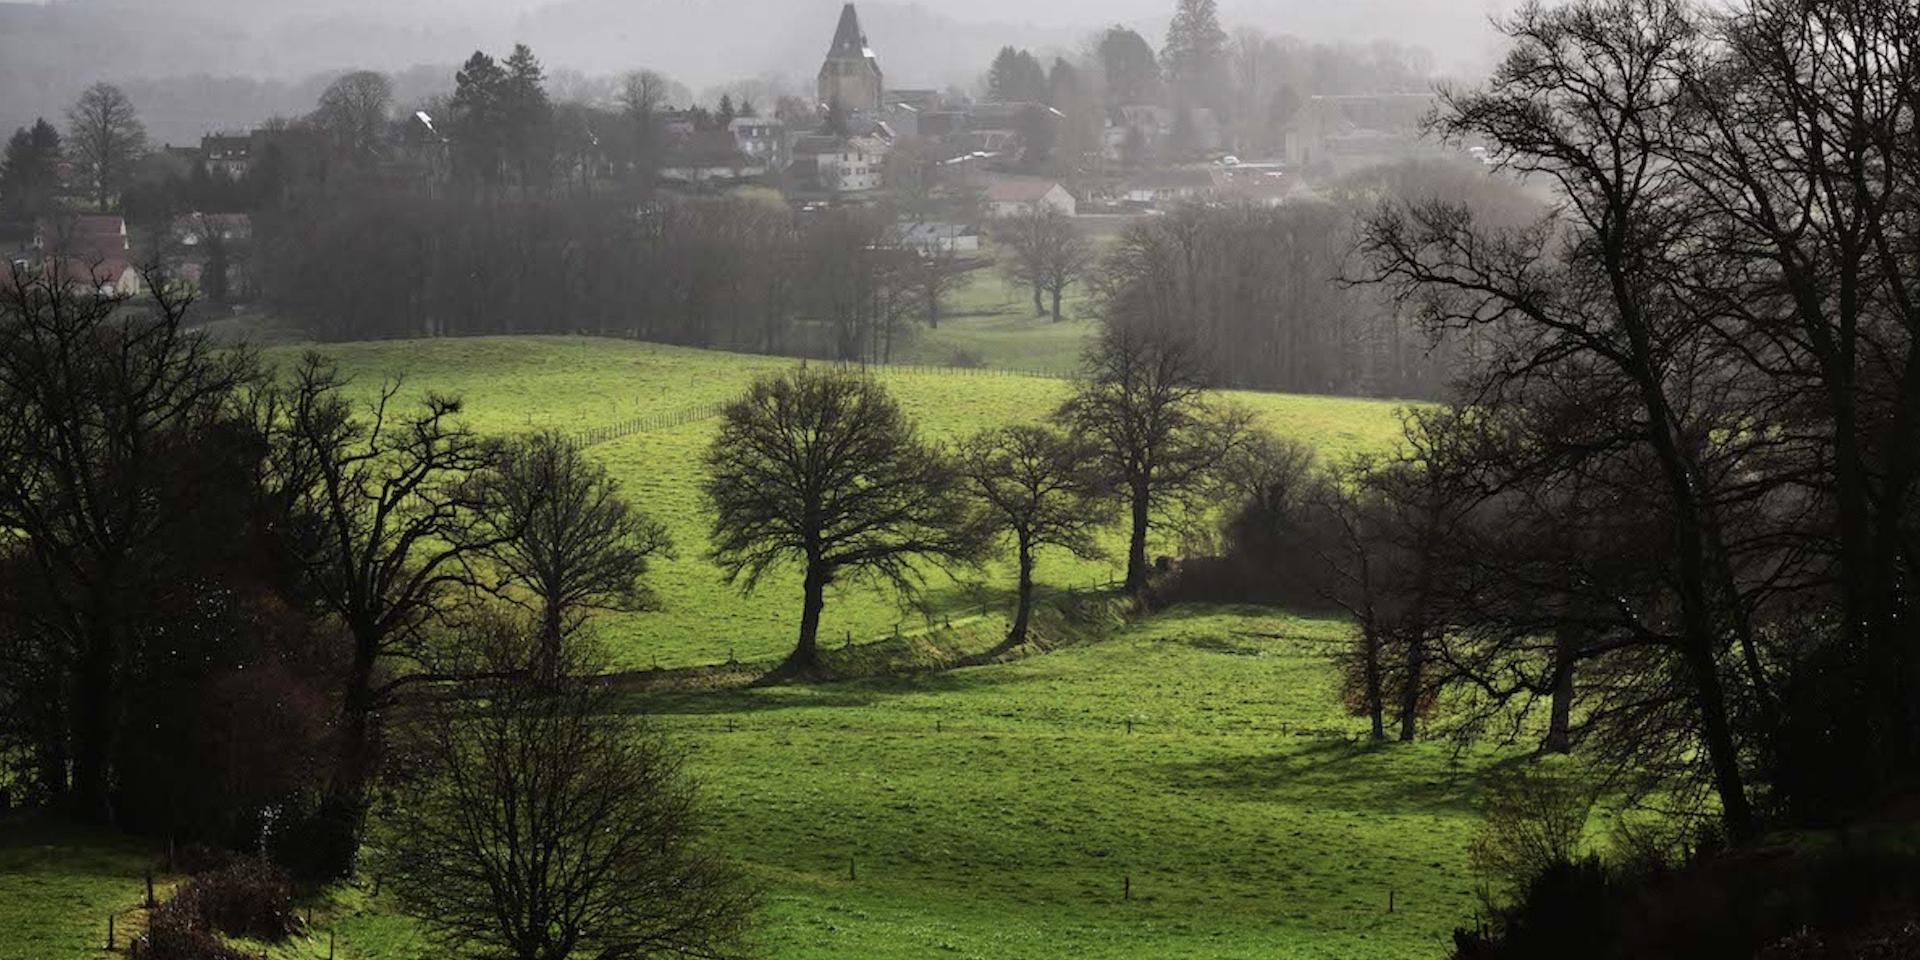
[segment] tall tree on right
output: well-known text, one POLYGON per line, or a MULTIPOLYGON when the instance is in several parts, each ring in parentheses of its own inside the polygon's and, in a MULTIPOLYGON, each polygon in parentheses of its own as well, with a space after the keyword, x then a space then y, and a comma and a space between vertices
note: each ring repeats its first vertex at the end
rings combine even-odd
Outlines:
MULTIPOLYGON (((1740 411, 1704 400, 1725 390, 1731 365, 1714 361, 1702 346, 1703 315, 1685 308, 1672 265, 1697 263, 1696 223, 1682 202, 1686 172, 1667 161, 1662 122, 1684 103, 1688 54, 1699 45, 1699 29, 1681 0, 1623 3, 1592 1, 1557 8, 1525 7, 1507 27, 1515 45, 1485 89, 1448 94, 1437 123, 1444 135, 1482 139, 1511 167, 1556 185, 1568 197, 1558 222, 1506 230, 1488 229, 1457 203, 1435 202, 1385 208, 1365 223, 1360 244, 1374 281, 1439 325, 1497 331, 1503 350, 1485 369, 1484 395, 1508 394, 1546 377, 1581 382, 1586 393, 1617 397, 1617 405, 1581 426, 1633 461, 1645 484, 1643 501, 1663 519, 1672 580, 1669 671, 1684 680, 1685 706, 1729 836, 1746 841, 1758 830, 1735 712, 1738 673, 1724 672, 1721 661, 1731 642, 1751 639, 1750 607, 1731 593, 1721 489, 1729 454, 1700 438, 1745 439, 1740 411)), ((1568 454, 1577 453, 1582 438, 1568 437, 1568 454)))
POLYGON ((508 124, 506 110, 508 74, 496 60, 477 50, 456 74, 455 89, 449 104, 452 120, 450 133, 454 148, 456 174, 492 187, 500 182, 507 159, 506 131, 508 124))
POLYGON ((1106 482, 1126 499, 1130 524, 1126 588, 1134 597, 1146 594, 1150 580, 1148 549, 1152 530, 1192 515, 1231 454, 1251 438, 1250 417, 1244 410, 1216 405, 1207 396, 1209 372, 1194 342, 1163 324, 1147 322, 1110 322, 1087 354, 1080 383, 1055 416, 1067 429, 1092 441, 1098 452, 1098 467, 1106 482))
POLYGON ((130 99, 118 86, 99 82, 87 89, 68 111, 67 146, 98 209, 105 210, 127 181, 133 164, 146 150, 146 131, 130 99))
POLYGON ((1216 0, 1179 0, 1175 15, 1169 26, 1161 59, 1176 106, 1180 108, 1217 107, 1223 102, 1228 74, 1227 35, 1219 21, 1216 0))

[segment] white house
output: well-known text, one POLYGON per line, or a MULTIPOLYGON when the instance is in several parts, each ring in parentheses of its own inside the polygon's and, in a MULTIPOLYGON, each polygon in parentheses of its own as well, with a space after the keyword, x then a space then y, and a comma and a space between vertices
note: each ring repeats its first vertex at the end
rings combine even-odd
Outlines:
POLYGON ((810 135, 799 139, 792 150, 796 163, 811 167, 822 190, 839 194, 857 194, 878 190, 884 183, 884 164, 889 151, 888 142, 877 137, 839 137, 827 135, 810 135))
POLYGON ((1056 181, 1033 178, 1007 178, 992 182, 986 192, 987 211, 991 217, 1002 218, 1026 215, 1042 208, 1051 208, 1069 216, 1077 214, 1077 202, 1073 195, 1056 181))
POLYGON ((1123 187, 1122 196, 1130 203, 1152 206, 1160 206, 1190 202, 1210 202, 1216 198, 1226 178, 1224 174, 1215 169, 1203 167, 1184 167, 1152 172, 1132 180, 1123 187))

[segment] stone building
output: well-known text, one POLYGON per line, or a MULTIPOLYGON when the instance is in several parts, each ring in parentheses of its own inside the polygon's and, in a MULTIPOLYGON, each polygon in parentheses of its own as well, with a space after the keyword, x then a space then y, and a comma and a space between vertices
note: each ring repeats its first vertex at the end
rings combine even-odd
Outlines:
POLYGON ((854 4, 848 2, 843 9, 832 45, 818 77, 818 100, 824 106, 837 102, 845 111, 876 113, 884 106, 884 76, 861 28, 854 4))

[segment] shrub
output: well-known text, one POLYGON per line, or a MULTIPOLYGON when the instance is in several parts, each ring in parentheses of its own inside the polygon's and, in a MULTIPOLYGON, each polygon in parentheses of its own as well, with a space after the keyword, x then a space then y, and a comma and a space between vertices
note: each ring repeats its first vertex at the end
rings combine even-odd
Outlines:
POLYGON ((1469 847, 1469 865, 1486 884, 1483 894, 1489 908, 1498 907, 1498 900, 1521 896, 1551 872, 1576 863, 1583 851, 1586 826, 1593 804, 1592 792, 1575 777, 1543 767, 1529 767, 1495 782, 1488 791, 1483 825, 1469 847))
POLYGON ((292 905, 293 887, 287 872, 267 861, 256 858, 239 858, 222 868, 195 878, 187 891, 195 896, 201 916, 212 928, 230 936, 242 936, 271 942, 284 939, 296 928, 292 905))
POLYGON ((985 357, 977 351, 961 348, 955 349, 949 357, 947 365, 956 368, 976 369, 986 367, 987 363, 985 357))
POLYGON ((244 954, 226 945, 208 926, 201 908, 201 895, 190 883, 187 887, 152 911, 147 932, 135 941, 133 953, 148 960, 248 960, 244 954))

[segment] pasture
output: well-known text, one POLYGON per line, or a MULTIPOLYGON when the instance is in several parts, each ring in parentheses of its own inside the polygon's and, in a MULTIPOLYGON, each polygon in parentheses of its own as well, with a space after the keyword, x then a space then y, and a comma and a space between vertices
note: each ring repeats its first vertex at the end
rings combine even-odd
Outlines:
MULTIPOLYGON (((1502 757, 1477 751, 1456 755, 1446 743, 1366 745, 1361 722, 1342 713, 1327 652, 1347 636, 1345 624, 1257 610, 1178 607, 1108 638, 1018 662, 903 679, 640 698, 633 707, 690 744, 715 838, 767 888, 769 954, 782 960, 963 958, 1026 960, 1045 958, 1431 958, 1443 955, 1449 931, 1474 913, 1463 848, 1475 827, 1478 784, 1502 757)), ((332 933, 339 958, 426 960, 439 955, 413 923, 388 913, 365 881, 316 900, 313 934, 268 951, 276 960, 322 960, 332 933)), ((117 890, 124 907, 138 902, 138 859, 105 859, 119 880, 84 877, 96 898, 39 921, 36 960, 101 958, 104 892, 117 890)), ((8 942, 8 894, 47 882, 0 860, 0 942, 8 942)), ((81 864, 106 855, 65 847, 81 864)))
MULTIPOLYGON (((435 391, 463 396, 467 421, 482 434, 509 435, 542 428, 576 433, 644 419, 704 410, 737 395, 757 376, 800 362, 790 359, 726 354, 616 340, 581 338, 481 338, 326 345, 361 395, 370 395, 387 378, 402 378, 408 396, 435 391)), ((717 569, 704 557, 708 532, 699 490, 703 454, 718 424, 709 418, 620 437, 594 446, 634 501, 667 524, 677 544, 676 556, 657 563, 650 578, 665 604, 660 613, 602 618, 599 628, 621 667, 637 669, 768 659, 791 649, 799 618, 800 576, 794 569, 771 574, 752 598, 721 582, 717 569)), ((954 442, 982 428, 1043 419, 1066 397, 1070 384, 1064 380, 970 371, 878 366, 876 373, 930 438, 954 442)), ((922 608, 904 614, 891 590, 847 584, 830 593, 822 624, 822 642, 866 641, 952 622, 999 616, 1010 602, 1011 575, 997 565, 955 578, 930 570, 922 608)), ((1391 444, 1399 429, 1389 402, 1235 392, 1229 399, 1250 406, 1275 433, 1308 442, 1330 459, 1391 444)), ((1086 587, 1120 574, 1116 562, 1082 562, 1062 554, 1042 554, 1037 578, 1042 588, 1086 587)), ((292 363, 301 347, 270 350, 269 360, 292 363)))
MULTIPOLYGON (((1503 756, 1436 743, 1369 745, 1341 705, 1331 653, 1350 636, 1347 625, 1262 609, 1178 608, 1022 661, 851 682, 630 696, 633 710, 689 745, 715 840, 766 888, 768 955, 785 960, 824 958, 1422 958, 1442 955, 1450 929, 1473 915, 1472 884, 1461 867, 1481 779, 1503 756)), ((616 436, 593 446, 635 500, 670 526, 679 550, 651 573, 665 610, 600 618, 598 631, 624 669, 777 659, 791 647, 798 614, 798 576, 774 576, 751 598, 724 584, 704 555, 700 460, 717 422, 704 414, 757 377, 798 361, 580 338, 503 338, 327 345, 362 397, 397 376, 408 398, 432 391, 462 395, 469 424, 490 436, 547 428, 576 434, 658 417, 675 424, 616 436)), ((141 873, 156 853, 124 841, 28 827, 0 849, 0 960, 104 958, 105 914, 139 906, 141 873)), ((828 648, 934 625, 947 651, 979 652, 1000 639, 1011 577, 1001 566, 957 578, 931 571, 923 610, 903 614, 891 592, 858 585, 830 594, 822 638, 828 648)), ((875 370, 930 437, 951 442, 984 427, 1042 419, 1067 395, 1067 380, 897 367, 875 370)), ((440 952, 365 881, 319 895, 309 935, 279 946, 245 945, 281 959, 427 960, 440 952)), ((1274 432, 1311 443, 1330 459, 1391 444, 1398 428, 1390 402, 1237 393, 1274 432)), ((1038 578, 1052 588, 1103 583, 1118 567, 1043 555, 1038 578)), ((303 347, 272 348, 269 361, 289 364, 303 347)))

